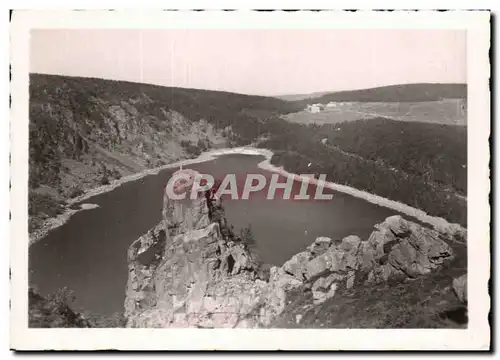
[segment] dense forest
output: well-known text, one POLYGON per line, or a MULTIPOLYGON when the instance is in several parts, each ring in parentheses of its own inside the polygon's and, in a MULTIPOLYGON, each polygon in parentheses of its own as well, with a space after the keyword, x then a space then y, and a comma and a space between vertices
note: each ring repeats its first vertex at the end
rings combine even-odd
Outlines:
POLYGON ((316 129, 328 139, 328 144, 350 153, 357 154, 365 159, 382 162, 398 170, 425 178, 429 182, 434 182, 441 186, 450 186, 453 191, 463 195, 467 194, 467 127, 427 123, 402 122, 384 118, 376 118, 319 127, 316 129))
POLYGON ((140 113, 162 119, 161 107, 175 110, 193 122, 204 119, 221 128, 243 121, 248 118, 266 118, 274 114, 284 114, 302 110, 300 103, 287 102, 273 97, 256 96, 217 91, 167 87, 155 85, 103 79, 37 74, 30 74, 30 96, 41 102, 49 103, 56 97, 63 93, 65 89, 69 90, 67 100, 78 117, 92 120, 90 124, 105 121, 100 113, 96 113, 92 99, 104 99, 114 105, 120 105, 124 99, 138 99, 142 94, 150 99, 147 103, 137 102, 136 107, 140 113))
POLYGON ((271 149, 276 153, 271 160, 273 164, 284 166, 289 172, 327 174, 327 180, 370 192, 423 210, 434 216, 438 216, 466 226, 467 218, 466 200, 462 195, 466 194, 466 145, 466 129, 461 127, 446 126, 431 124, 401 122, 384 119, 373 119, 346 123, 334 126, 322 125, 281 124, 278 119, 266 122, 267 138, 259 143, 260 147, 271 149))

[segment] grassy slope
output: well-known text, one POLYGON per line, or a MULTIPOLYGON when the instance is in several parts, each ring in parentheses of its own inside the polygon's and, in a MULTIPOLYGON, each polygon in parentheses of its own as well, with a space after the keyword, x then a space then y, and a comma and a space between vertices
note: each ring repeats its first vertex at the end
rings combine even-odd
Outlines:
POLYGON ((335 102, 412 102, 435 101, 447 98, 461 98, 465 99, 467 96, 467 88, 466 84, 435 84, 424 83, 418 84, 394 85, 367 89, 326 93, 323 95, 305 99, 295 102, 301 104, 303 109, 308 104, 335 102))
POLYGON ((467 125, 466 102, 464 99, 446 99, 441 101, 419 102, 339 102, 329 107, 324 107, 320 112, 312 113, 307 110, 282 116, 286 121, 305 123, 331 124, 379 117, 383 117, 401 121, 420 122, 436 123, 452 125, 467 125))

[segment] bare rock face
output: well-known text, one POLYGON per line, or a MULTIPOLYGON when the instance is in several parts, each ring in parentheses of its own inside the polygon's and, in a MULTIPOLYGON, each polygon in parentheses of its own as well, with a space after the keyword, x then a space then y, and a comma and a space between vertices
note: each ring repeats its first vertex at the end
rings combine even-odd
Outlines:
POLYGON ((341 244, 332 244, 325 252, 311 260, 306 266, 306 278, 311 279, 323 274, 326 274, 330 272, 334 272, 340 274, 346 274, 357 269, 359 266, 358 252, 361 241, 358 236, 349 236, 342 240, 341 244))
MULTIPOLYGON (((368 241, 374 248, 374 259, 377 261, 387 262, 396 270, 411 278, 421 275, 427 274, 447 260, 451 260, 454 255, 452 249, 446 242, 441 239, 441 235, 437 231, 428 229, 403 219, 399 216, 393 216, 386 219, 386 221, 376 226, 377 230, 372 233, 368 241)), ((389 272, 394 273, 392 269, 389 272)))
POLYGON ((338 283, 332 283, 328 288, 319 290, 313 290, 313 304, 318 305, 333 297, 334 297, 336 291, 338 287, 338 283))
POLYGON ((330 238, 326 237, 319 237, 306 249, 312 254, 310 255, 316 256, 320 255, 326 251, 329 247, 331 245, 332 241, 330 238))
POLYGON ((209 223, 209 210, 207 204, 207 200, 203 192, 195 192, 193 197, 192 190, 195 179, 198 174, 196 171, 189 169, 175 171, 173 177, 182 174, 189 178, 184 181, 178 180, 173 186, 173 191, 176 195, 180 196, 184 195, 185 199, 177 200, 171 199, 167 191, 164 192, 162 216, 166 232, 171 228, 175 228, 174 235, 175 235, 206 227, 209 223))
MULTIPOLYGON (((336 291, 353 288, 360 281, 365 283, 380 282, 397 277, 404 279, 426 274, 454 257, 452 250, 442 239, 442 234, 396 216, 389 217, 383 222, 375 226, 375 230, 365 242, 356 236, 348 236, 341 241, 333 242, 328 238, 320 237, 305 251, 295 255, 281 267, 272 267, 266 279, 259 278, 260 269, 246 245, 231 232, 221 208, 216 206, 201 192, 195 199, 175 200, 164 197, 163 221, 132 244, 128 251, 129 273, 125 306, 128 327, 198 327, 207 328, 230 327, 256 327, 267 326, 286 309, 288 292, 296 291, 300 292, 309 287, 312 292, 313 304, 319 304, 335 296, 336 291)), ((452 285, 460 299, 466 299, 466 286, 456 278, 452 285)), ((196 172, 189 171, 189 180, 180 185, 181 190, 190 191, 196 172)))
POLYGON ((127 289, 126 312, 129 327, 227 327, 240 326, 239 321, 249 313, 259 300, 261 289, 254 286, 253 271, 245 261, 246 255, 236 244, 230 247, 222 237, 217 223, 212 223, 205 227, 176 235, 159 253, 160 259, 148 265, 140 263, 140 255, 129 257, 129 281, 127 289))
POLYGON ((458 224, 453 223, 449 223, 444 219, 440 219, 442 220, 435 225, 435 230, 441 234, 448 239, 452 239, 455 241, 464 242, 465 244, 467 237, 467 230, 458 224))
MULTIPOLYGON (((132 244, 129 250, 129 274, 125 307, 129 327, 254 327, 268 323, 285 305, 284 290, 302 283, 284 272, 275 272, 269 283, 256 278, 257 266, 245 245, 222 234, 220 226, 225 223, 219 213, 217 221, 211 222, 211 201, 201 193, 196 199, 187 201, 164 198, 163 222, 132 244)), ((185 189, 189 190, 189 182, 185 189)))
POLYGON ((314 303, 318 304, 333 296, 340 285, 350 290, 359 280, 368 283, 376 283, 385 282, 391 279, 398 279, 402 280, 415 277, 429 273, 445 262, 452 259, 454 255, 452 249, 442 238, 447 236, 434 230, 425 228, 415 223, 405 220, 400 216, 393 216, 388 218, 383 222, 374 226, 375 229, 367 240, 363 242, 358 236, 348 236, 340 242, 322 241, 326 238, 318 238, 306 251, 296 255, 282 266, 285 271, 301 281, 312 282, 312 288, 314 303), (318 244, 322 245, 321 251, 317 252, 318 244))
POLYGON ((311 253, 306 251, 307 252, 302 252, 295 255, 283 265, 283 270, 287 273, 292 275, 299 280, 303 280, 305 274, 307 269, 306 268, 307 263, 312 259, 311 253))

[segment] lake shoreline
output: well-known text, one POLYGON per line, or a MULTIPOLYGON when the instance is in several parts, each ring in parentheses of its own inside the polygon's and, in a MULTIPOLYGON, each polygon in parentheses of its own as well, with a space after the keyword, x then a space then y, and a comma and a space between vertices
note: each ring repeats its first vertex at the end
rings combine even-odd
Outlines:
POLYGON ((43 223, 41 227, 29 235, 29 246, 37 242, 42 239, 49 234, 49 232, 63 225, 75 214, 81 211, 95 209, 100 205, 87 203, 81 204, 79 209, 72 208, 73 204, 68 203, 64 212, 53 218, 49 218, 43 223))
POLYGON ((75 214, 80 211, 94 208, 96 204, 82 204, 81 208, 76 210, 69 208, 73 205, 113 190, 120 186, 129 182, 138 180, 149 175, 155 175, 164 170, 188 165, 201 163, 213 160, 220 156, 235 154, 260 156, 264 156, 265 160, 261 161, 258 165, 260 169, 276 173, 288 177, 292 177, 296 180, 300 181, 304 181, 359 198, 374 204, 394 210, 401 213, 415 218, 422 222, 430 225, 440 232, 448 232, 451 228, 455 231, 467 231, 463 227, 458 224, 453 224, 442 218, 432 216, 421 210, 396 201, 392 200, 351 187, 331 182, 311 178, 288 172, 282 167, 275 166, 271 163, 271 159, 274 154, 271 150, 252 147, 248 146, 242 147, 217 149, 205 152, 196 158, 177 161, 177 162, 150 169, 115 180, 110 184, 101 186, 88 190, 81 196, 68 200, 66 211, 54 218, 50 218, 43 224, 41 228, 29 235, 29 247, 49 234, 49 232, 63 225, 75 214))

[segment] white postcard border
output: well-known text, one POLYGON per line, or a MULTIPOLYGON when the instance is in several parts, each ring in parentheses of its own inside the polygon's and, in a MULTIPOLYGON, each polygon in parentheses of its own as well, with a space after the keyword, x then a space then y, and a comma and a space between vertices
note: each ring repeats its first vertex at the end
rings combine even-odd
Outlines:
POLYGON ((12 105, 10 117, 11 125, 11 214, 11 347, 17 349, 120 349, 124 350, 249 349, 329 350, 340 349, 418 349, 423 350, 488 349, 490 337, 487 315, 490 309, 490 298, 487 292, 487 285, 490 274, 490 212, 488 197, 490 189, 489 174, 490 97, 488 83, 490 72, 488 53, 490 41, 489 12, 402 12, 347 12, 335 11, 313 12, 266 12, 244 11, 225 12, 219 11, 198 12, 186 11, 171 12, 153 11, 40 11, 15 11, 11 24, 12 105), (341 29, 345 28, 402 29, 467 29, 468 112, 468 236, 470 240, 468 248, 469 326, 467 330, 402 330, 398 329, 368 330, 354 329, 332 330, 305 329, 301 330, 259 329, 33 329, 27 328, 27 284, 28 244, 27 217, 29 30, 40 28, 120 28, 277 29, 341 29))

